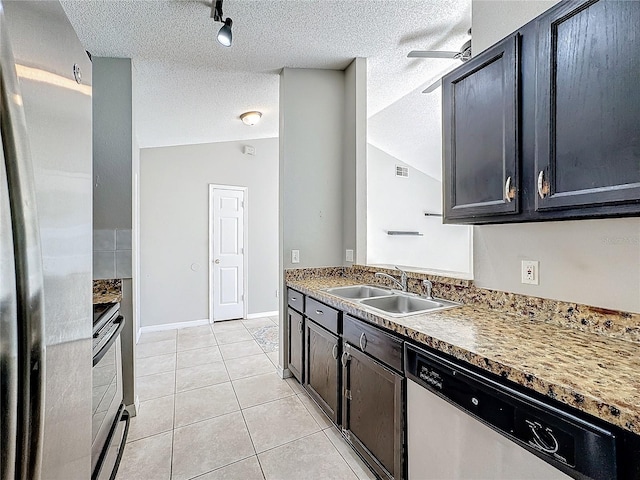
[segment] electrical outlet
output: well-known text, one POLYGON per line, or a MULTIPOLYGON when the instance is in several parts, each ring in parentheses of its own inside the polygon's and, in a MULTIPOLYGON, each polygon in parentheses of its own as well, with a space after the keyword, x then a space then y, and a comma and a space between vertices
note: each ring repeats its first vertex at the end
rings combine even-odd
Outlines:
POLYGON ((346 249, 346 251, 345 260, 348 262, 353 262, 354 255, 354 251, 351 249, 346 249))
POLYGON ((521 267, 521 283, 526 284, 539 285, 539 261, 533 261, 523 260, 521 267))
POLYGON ((291 263, 299 263, 300 261, 300 251, 298 250, 292 250, 291 253, 291 263))

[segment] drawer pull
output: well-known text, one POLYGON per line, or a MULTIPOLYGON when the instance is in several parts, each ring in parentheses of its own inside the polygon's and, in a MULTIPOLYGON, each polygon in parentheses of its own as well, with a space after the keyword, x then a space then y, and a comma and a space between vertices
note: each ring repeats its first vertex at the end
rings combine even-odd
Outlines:
POLYGON ((539 172, 537 184, 537 189, 540 199, 544 199, 547 194, 549 194, 549 185, 548 183, 544 181, 544 169, 539 172))
POLYGON ((506 181, 505 186, 505 190, 504 197, 507 202, 510 203, 515 196, 516 191, 515 188, 511 188, 511 181, 512 177, 510 176, 509 176, 506 181))
POLYGON ((297 302, 297 297, 291 297, 291 300, 295 302, 296 300, 297 302))
POLYGON ((323 315, 324 312, 322 310, 316 309, 315 312, 318 315, 323 315))
POLYGON ((332 351, 333 358, 336 360, 338 359, 338 344, 334 344, 332 351))
POLYGON ((349 353, 346 351, 344 351, 341 357, 341 360, 342 366, 346 368, 347 367, 347 363, 349 359, 349 353))
POLYGON ((367 340, 366 336, 364 332, 362 332, 359 340, 359 344, 362 351, 365 351, 367 344, 367 340))

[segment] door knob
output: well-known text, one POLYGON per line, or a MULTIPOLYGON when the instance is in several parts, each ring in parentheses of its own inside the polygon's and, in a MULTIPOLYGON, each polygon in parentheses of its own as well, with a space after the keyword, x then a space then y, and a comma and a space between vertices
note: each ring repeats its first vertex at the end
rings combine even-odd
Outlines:
POLYGON ((214 262, 215 264, 219 264, 220 262, 219 258, 218 260, 217 258, 214 262))

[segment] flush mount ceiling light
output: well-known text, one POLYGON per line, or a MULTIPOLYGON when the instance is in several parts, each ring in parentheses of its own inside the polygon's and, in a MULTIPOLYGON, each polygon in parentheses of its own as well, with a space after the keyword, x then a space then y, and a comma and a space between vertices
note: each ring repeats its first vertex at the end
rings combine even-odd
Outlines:
POLYGON ((240 118, 245 125, 252 126, 259 122, 260 118, 261 120, 262 113, 258 111, 250 111, 244 113, 240 115, 240 118))
POLYGON ((224 24, 219 31, 217 35, 217 39, 220 44, 226 47, 230 47, 232 43, 232 31, 231 29, 233 22, 231 18, 226 18, 224 21, 223 18, 222 6, 223 0, 216 0, 212 5, 211 13, 211 17, 216 21, 223 22, 224 24))

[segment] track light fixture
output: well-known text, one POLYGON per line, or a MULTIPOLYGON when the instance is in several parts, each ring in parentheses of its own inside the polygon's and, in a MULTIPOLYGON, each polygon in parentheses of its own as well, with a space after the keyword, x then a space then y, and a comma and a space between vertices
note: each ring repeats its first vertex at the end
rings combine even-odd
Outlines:
POLYGON ((215 0, 215 3, 212 4, 211 17, 216 21, 223 22, 224 24, 219 31, 217 35, 218 42, 222 45, 226 47, 230 47, 232 43, 232 31, 231 29, 233 22, 231 18, 227 18, 223 20, 223 16, 222 7, 223 0, 215 0))

